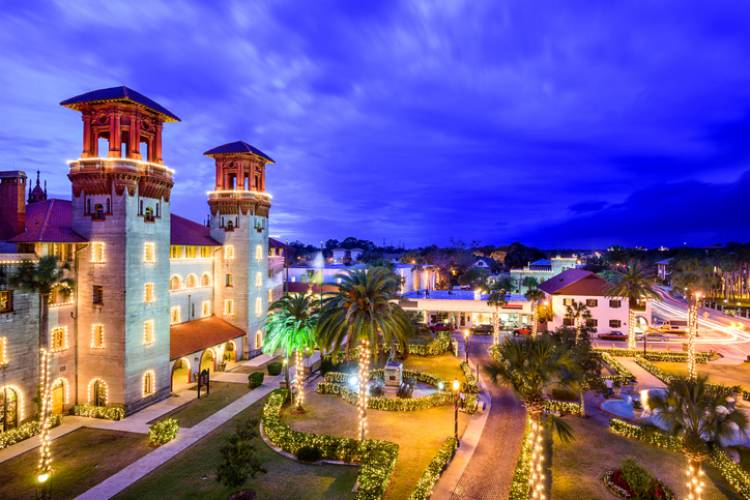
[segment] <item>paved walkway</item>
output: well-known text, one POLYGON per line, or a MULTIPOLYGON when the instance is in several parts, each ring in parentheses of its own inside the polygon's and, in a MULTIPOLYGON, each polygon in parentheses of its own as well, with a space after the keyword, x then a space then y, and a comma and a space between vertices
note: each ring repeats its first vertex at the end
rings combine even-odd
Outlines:
MULTIPOLYGON (((508 499, 512 479, 522 442, 525 423, 525 410, 509 388, 493 385, 484 375, 479 375, 491 398, 491 408, 476 448, 457 485, 448 496, 443 492, 442 496, 432 495, 436 500, 449 499, 508 499)), ((474 338, 470 343, 470 356, 481 365, 489 361, 487 350, 491 342, 491 338, 474 338)))
POLYGON ((151 472, 238 414, 245 409, 265 396, 277 387, 281 376, 267 377, 262 386, 258 387, 189 429, 180 429, 176 439, 158 448, 106 479, 78 497, 79 499, 92 500, 108 499, 119 493, 151 472))
POLYGON ((637 378, 637 389, 663 388, 667 386, 663 382, 640 366, 631 358, 619 357, 614 358, 619 362, 637 378))

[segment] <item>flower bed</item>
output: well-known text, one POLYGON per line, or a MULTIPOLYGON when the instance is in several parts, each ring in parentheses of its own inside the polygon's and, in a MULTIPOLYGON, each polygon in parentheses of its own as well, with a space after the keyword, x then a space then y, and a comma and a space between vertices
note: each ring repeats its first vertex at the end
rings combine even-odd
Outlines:
MULTIPOLYGON (((653 361, 687 362, 687 353, 678 351, 669 351, 649 350, 646 354, 646 359, 653 361)), ((594 351, 620 357, 634 357, 639 356, 643 357, 643 349, 613 348, 605 348, 595 347, 594 351)), ((708 352, 696 352, 696 363, 705 363, 720 358, 720 354, 714 351, 708 352)))
POLYGON ((531 427, 529 419, 527 419, 526 426, 523 437, 521 449, 512 480, 509 496, 509 500, 528 500, 530 491, 529 485, 530 469, 531 445, 529 441, 529 435, 531 431, 531 427))
MULTIPOLYGON (((39 434, 40 430, 39 420, 25 422, 16 428, 0 433, 0 449, 2 449, 39 434)), ((50 427, 56 427, 62 423, 62 416, 58 415, 52 415, 50 418, 50 427)))
POLYGON ((77 405, 72 408, 71 412, 73 415, 94 418, 113 420, 121 420, 125 415, 124 408, 119 406, 105 406, 81 405, 77 405))
POLYGON ((398 444, 383 440, 366 439, 361 442, 351 438, 336 437, 324 434, 306 433, 293 430, 281 419, 281 412, 286 393, 286 389, 276 389, 270 395, 264 407, 262 416, 263 430, 270 441, 276 446, 289 453, 296 455, 300 448, 307 446, 319 449, 323 458, 327 459, 359 464, 358 488, 353 498, 372 500, 382 498, 392 475, 398 454, 398 444))
POLYGON ((432 460, 426 468, 410 496, 408 500, 426 500, 431 497, 434 486, 454 456, 457 446, 457 442, 455 438, 451 437, 446 440, 432 460))
POLYGON ((637 473, 641 475, 644 482, 650 482, 649 491, 638 494, 634 491, 634 487, 629 483, 627 473, 622 470, 625 466, 625 462, 620 469, 608 470, 602 475, 602 480, 609 491, 614 495, 623 498, 648 498, 668 500, 673 500, 675 497, 674 493, 662 482, 648 474, 648 472, 639 467, 637 473))
POLYGON ((605 376, 602 378, 606 380, 612 380, 614 384, 619 386, 632 384, 636 382, 636 377, 611 355, 607 352, 602 351, 600 354, 602 361, 608 365, 616 374, 605 376))

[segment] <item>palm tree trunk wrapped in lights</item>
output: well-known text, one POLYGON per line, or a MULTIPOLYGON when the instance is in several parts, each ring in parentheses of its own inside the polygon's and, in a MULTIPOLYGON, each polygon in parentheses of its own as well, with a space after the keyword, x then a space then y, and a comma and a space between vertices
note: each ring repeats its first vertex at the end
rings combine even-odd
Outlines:
POLYGON ((643 301, 647 299, 657 299, 658 295, 654 287, 656 280, 652 273, 647 271, 637 260, 631 260, 623 270, 617 272, 608 292, 609 297, 616 300, 627 299, 628 311, 628 334, 627 345, 628 349, 636 349, 636 312, 635 308, 643 301))
POLYGON ((636 318, 636 313, 633 307, 629 307, 628 316, 628 328, 627 349, 637 349, 636 340, 635 324, 636 318))
POLYGON ((358 435, 360 440, 365 440, 367 433, 367 411, 369 392, 370 364, 370 358, 371 354, 368 340, 365 339, 360 342, 359 350, 358 377, 358 435))
POLYGON ((687 500, 702 500, 702 493, 705 486, 704 479, 703 481, 704 472, 701 466, 701 461, 693 457, 691 457, 686 471, 687 479, 686 485, 688 489, 688 493, 687 500))
POLYGON ((40 484, 44 484, 49 478, 51 471, 50 432, 51 391, 50 384, 50 363, 51 353, 43 348, 40 351, 40 445, 39 450, 40 456, 37 471, 37 479, 40 484))
POLYGON ((529 468, 529 499, 545 499, 545 493, 544 453, 544 428, 541 422, 540 413, 532 415, 530 409, 530 431, 527 437, 527 446, 530 451, 529 468))
POLYGON ((688 296, 688 334, 687 353, 688 375, 689 379, 695 379, 697 376, 695 349, 695 339, 697 335, 698 321, 699 294, 695 293, 688 296))
POLYGON ((304 359, 303 354, 299 348, 295 352, 295 387, 296 391, 295 402, 297 409, 302 410, 305 398, 304 389, 304 365, 303 361, 304 359))
POLYGON ((493 345, 498 345, 500 341, 500 324, 499 313, 496 311, 492 313, 492 318, 491 318, 493 330, 493 345))

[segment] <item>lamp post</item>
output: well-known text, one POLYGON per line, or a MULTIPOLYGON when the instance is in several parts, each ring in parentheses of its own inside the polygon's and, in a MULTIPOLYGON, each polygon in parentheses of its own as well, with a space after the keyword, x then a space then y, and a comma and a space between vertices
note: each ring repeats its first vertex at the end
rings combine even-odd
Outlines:
POLYGON ((458 437, 458 406, 459 396, 460 382, 455 378, 452 383, 452 388, 454 396, 454 438, 456 441, 456 446, 459 447, 460 445, 460 441, 458 437))
POLYGON ((468 328, 467 328, 463 330, 463 334, 465 343, 465 360, 468 365, 469 359, 469 340, 470 332, 468 328))

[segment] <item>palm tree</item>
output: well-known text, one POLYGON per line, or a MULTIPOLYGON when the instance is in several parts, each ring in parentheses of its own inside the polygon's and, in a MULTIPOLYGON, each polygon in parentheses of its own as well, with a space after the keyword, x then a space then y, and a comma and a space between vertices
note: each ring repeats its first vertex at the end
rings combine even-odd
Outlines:
POLYGON ((399 295, 400 282, 398 276, 384 268, 355 269, 337 276, 341 281, 338 290, 325 299, 318 328, 319 343, 333 349, 340 349, 343 345, 347 353, 352 349, 358 348, 359 367, 358 376, 358 411, 359 415, 358 430, 359 440, 365 439, 367 430, 367 419, 366 415, 370 375, 370 364, 372 357, 372 348, 378 349, 380 343, 385 350, 398 346, 405 352, 408 337, 413 333, 413 325, 411 319, 395 300, 399 295))
POLYGON ((74 280, 66 275, 71 266, 66 262, 61 264, 55 256, 43 256, 35 263, 29 260, 22 263, 15 274, 11 276, 10 281, 12 286, 38 294, 39 298, 38 312, 39 320, 39 348, 48 348, 48 324, 50 296, 54 293, 64 297, 71 292, 74 285, 74 280))
POLYGON ((524 295, 527 300, 531 302, 532 316, 532 335, 536 337, 538 330, 538 316, 537 312, 539 304, 545 299, 546 295, 545 293, 537 288, 528 288, 524 295))
POLYGON ((625 297, 628 301, 629 312, 628 323, 628 349, 636 349, 636 336, 635 332, 636 320, 636 313, 635 308, 645 299, 659 297, 654 288, 656 281, 654 277, 643 268, 637 261, 633 260, 626 266, 624 271, 615 273, 613 278, 614 282, 608 292, 608 297, 625 297))
POLYGON ((572 299, 571 303, 566 306, 566 318, 572 321, 576 331, 575 341, 577 345, 583 333, 587 321, 591 319, 591 314, 585 302, 579 302, 574 299, 572 299))
POLYGON ((546 395, 553 386, 566 384, 567 374, 573 372, 576 368, 569 354, 562 344, 556 345, 547 334, 518 341, 508 338, 500 346, 494 361, 484 367, 493 383, 504 382, 508 384, 527 409, 530 422, 531 431, 527 438, 527 443, 531 449, 529 485, 531 489, 530 498, 543 498, 544 479, 542 463, 543 459, 543 427, 545 423, 550 424, 562 441, 568 441, 574 438, 570 426, 560 418, 545 411, 546 395))
POLYGON ((500 323, 499 312, 502 307, 507 304, 508 294, 507 290, 503 285, 505 283, 496 283, 490 288, 487 303, 489 306, 494 308, 494 312, 492 314, 493 338, 493 345, 498 345, 500 342, 500 323))
POLYGON ((269 355, 281 348, 286 360, 286 369, 285 373, 287 385, 289 388, 288 364, 289 356, 295 352, 295 386, 296 390, 295 403, 297 409, 302 411, 304 400, 304 372, 303 357, 306 350, 314 348, 316 344, 316 330, 319 312, 314 308, 310 295, 306 294, 296 293, 286 295, 271 305, 269 314, 265 322, 266 332, 266 339, 263 345, 263 351, 269 355))
POLYGON ((706 265, 697 259, 686 259, 675 262, 672 278, 672 287, 683 291, 688 301, 688 377, 695 380, 697 373, 697 368, 695 356, 695 341, 698 331, 698 310, 706 291, 714 289, 718 279, 711 266, 706 265))
POLYGON ((715 448, 721 446, 720 438, 730 438, 737 432, 744 436, 748 420, 744 413, 728 405, 726 394, 708 386, 705 376, 693 379, 675 378, 669 383, 666 395, 656 394, 650 397, 648 403, 651 408, 659 411, 659 417, 668 427, 668 431, 679 440, 688 462, 689 485, 689 498, 701 498, 702 480, 701 464, 715 448))

